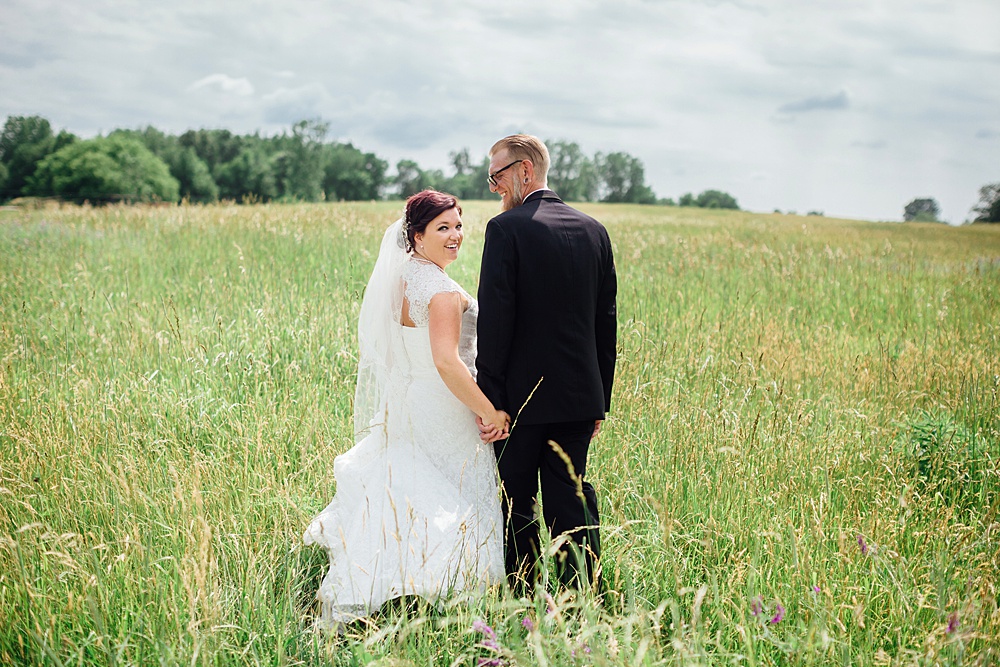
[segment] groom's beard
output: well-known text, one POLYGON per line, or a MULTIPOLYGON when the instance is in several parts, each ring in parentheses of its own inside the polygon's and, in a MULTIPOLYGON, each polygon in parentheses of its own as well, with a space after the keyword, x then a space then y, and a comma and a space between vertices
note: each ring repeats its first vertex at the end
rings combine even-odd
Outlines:
POLYGON ((516 191, 509 191, 508 196, 502 200, 502 212, 508 211, 522 204, 525 196, 519 187, 516 191))

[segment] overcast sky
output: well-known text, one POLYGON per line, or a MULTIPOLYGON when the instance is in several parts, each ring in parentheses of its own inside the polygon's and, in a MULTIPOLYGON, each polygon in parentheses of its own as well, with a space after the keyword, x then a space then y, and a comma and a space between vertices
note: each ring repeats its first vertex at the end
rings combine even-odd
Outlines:
POLYGON ((625 151, 643 160, 648 182, 660 198, 717 188, 735 195, 743 208, 760 211, 777 209, 879 220, 900 220, 904 204, 916 197, 934 197, 951 223, 966 220, 983 184, 1000 181, 1000 0, 801 1, 797 0, 328 0, 324 1, 108 0, 0 0, 0 116, 37 114, 82 137, 150 125, 175 135, 191 128, 225 128, 238 133, 279 134, 297 120, 319 117, 331 123, 331 135, 390 161, 413 158, 424 168, 447 168, 449 151, 467 147, 477 159, 501 136, 518 131, 577 142, 585 153, 625 151))

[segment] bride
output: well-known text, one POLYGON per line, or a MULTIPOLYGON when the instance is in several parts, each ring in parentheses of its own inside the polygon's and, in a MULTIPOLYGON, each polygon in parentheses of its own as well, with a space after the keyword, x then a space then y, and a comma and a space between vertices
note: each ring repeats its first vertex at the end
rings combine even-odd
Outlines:
POLYGON ((433 599, 461 590, 478 589, 504 580, 501 510, 492 447, 482 442, 476 416, 493 428, 486 439, 506 437, 510 416, 495 409, 475 383, 477 303, 443 269, 456 259, 463 240, 461 209, 453 195, 427 190, 407 199, 404 218, 387 228, 362 304, 358 325, 359 365, 354 411, 355 446, 334 460, 336 496, 305 530, 304 543, 321 545, 329 550, 330 568, 320 587, 321 626, 332 627, 365 617, 393 598, 412 595, 433 599))

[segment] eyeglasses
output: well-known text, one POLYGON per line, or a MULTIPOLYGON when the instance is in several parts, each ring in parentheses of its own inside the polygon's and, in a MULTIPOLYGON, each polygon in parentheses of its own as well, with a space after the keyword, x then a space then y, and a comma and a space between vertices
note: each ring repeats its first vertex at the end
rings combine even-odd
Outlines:
POLYGON ((488 175, 488 183, 494 187, 498 187, 498 183, 496 177, 509 168, 523 161, 524 160, 515 160, 515 161, 488 175))

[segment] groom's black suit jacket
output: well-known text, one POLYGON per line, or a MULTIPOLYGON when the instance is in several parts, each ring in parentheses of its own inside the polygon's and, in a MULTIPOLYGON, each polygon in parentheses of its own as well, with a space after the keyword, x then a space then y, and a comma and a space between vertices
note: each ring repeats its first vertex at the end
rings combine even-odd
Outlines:
POLYGON ((493 218, 487 225, 478 292, 479 303, 477 372, 479 386, 496 407, 516 416, 521 425, 603 419, 610 406, 616 356, 616 303, 617 283, 611 242, 604 226, 594 219, 564 204, 553 191, 543 190, 530 194, 523 204, 493 218))

